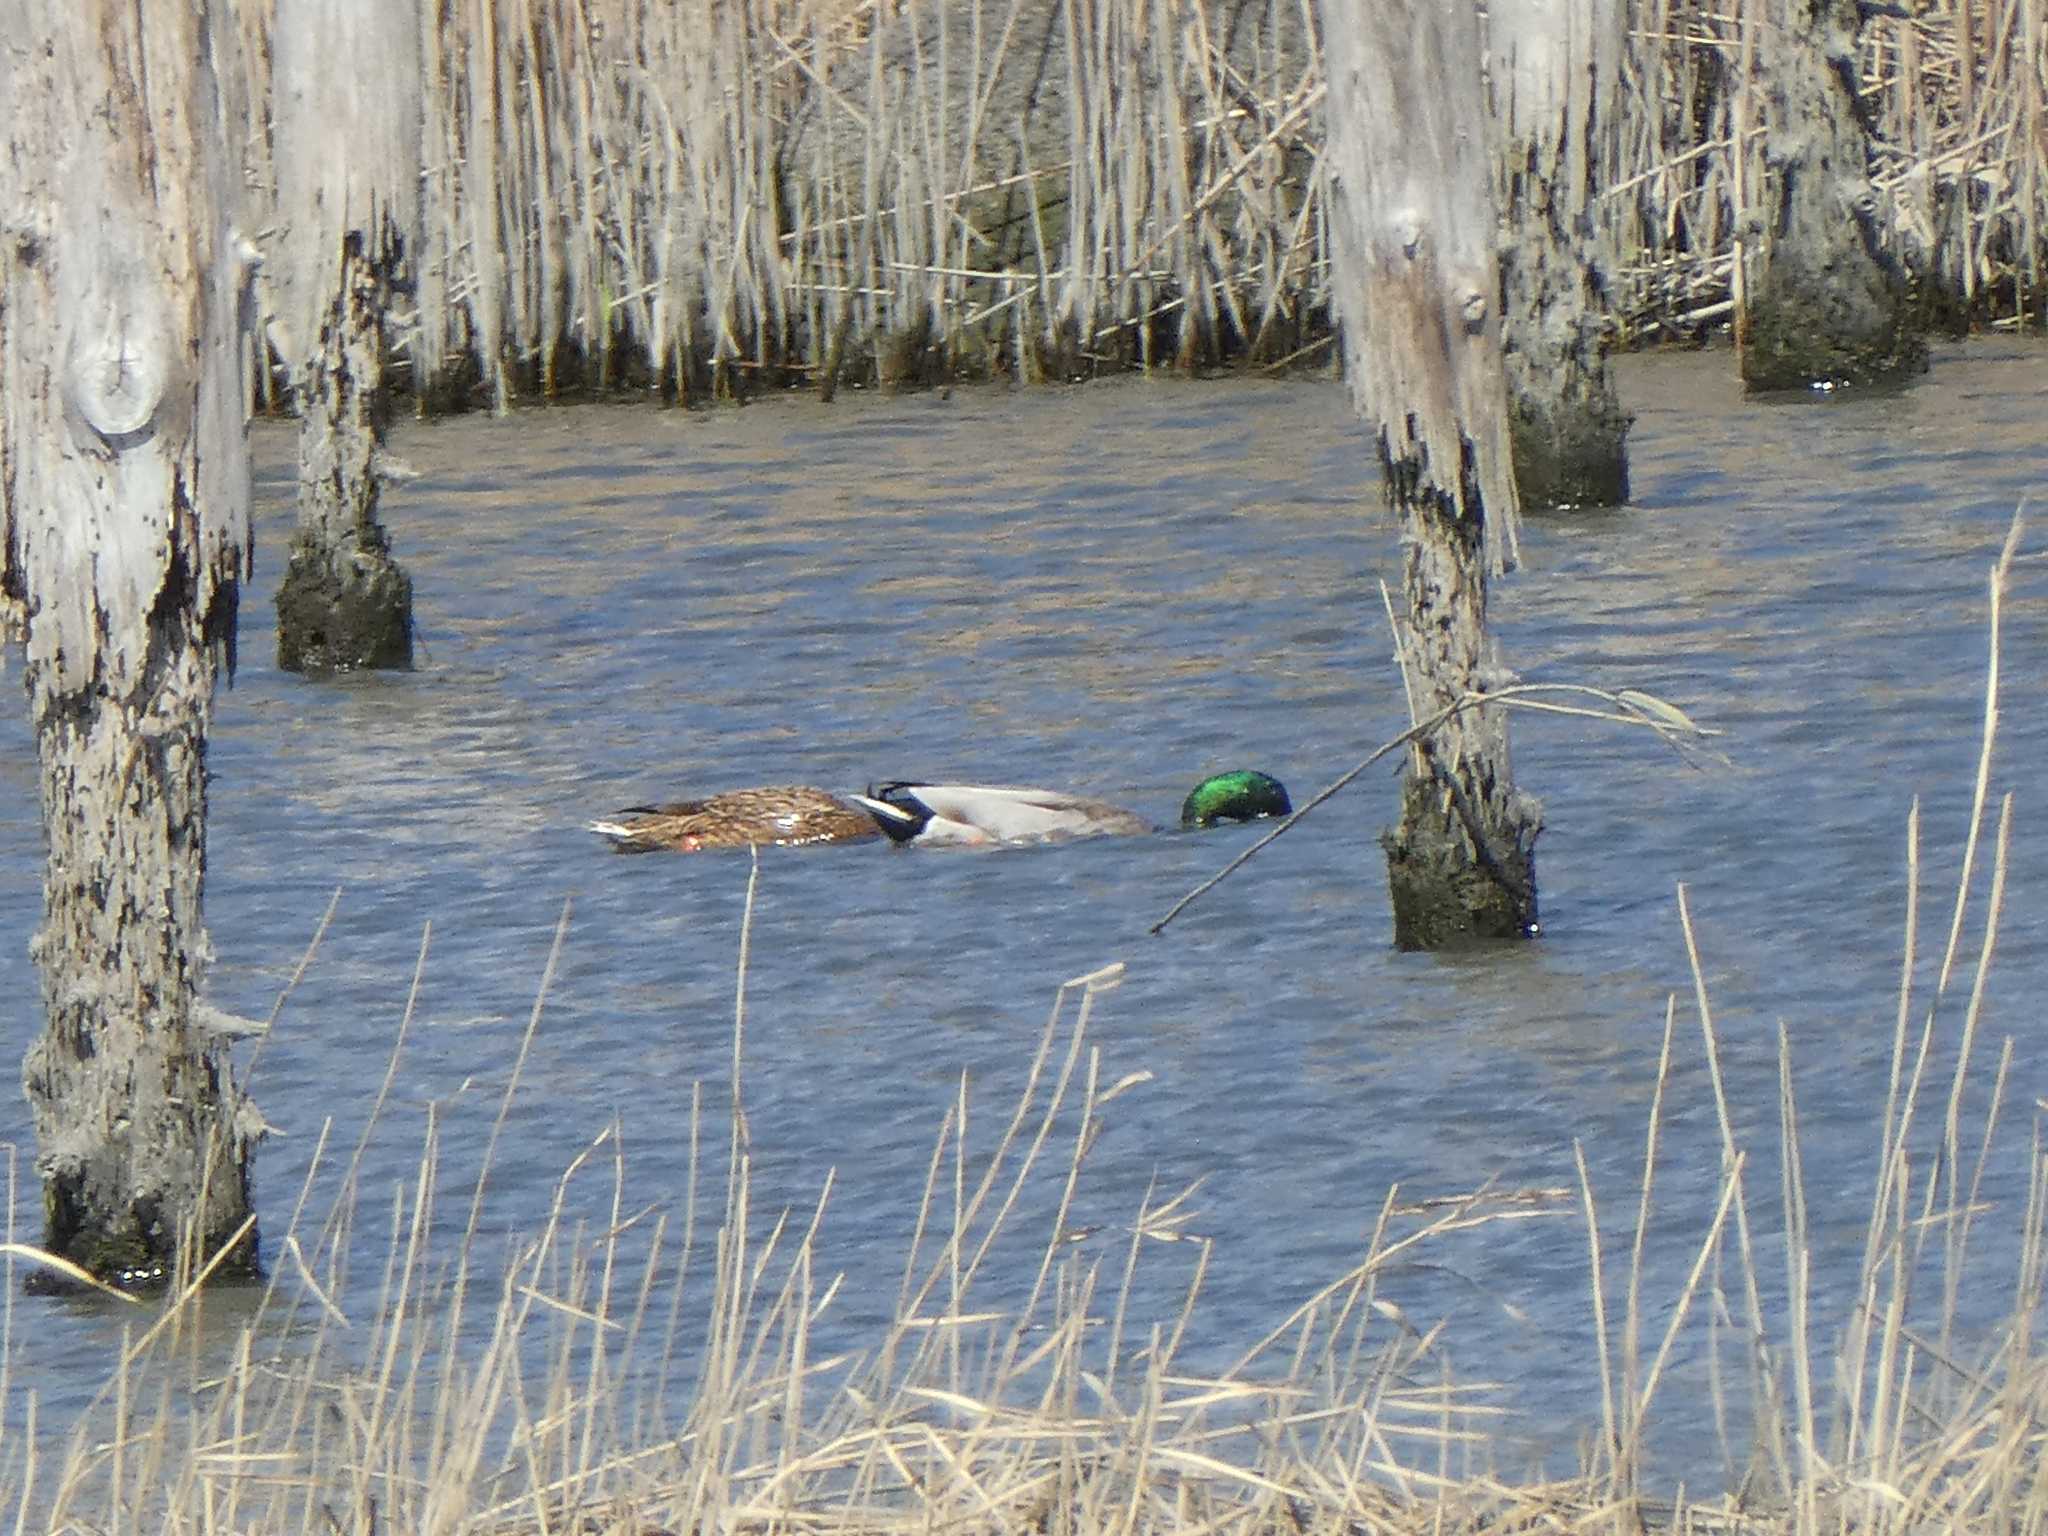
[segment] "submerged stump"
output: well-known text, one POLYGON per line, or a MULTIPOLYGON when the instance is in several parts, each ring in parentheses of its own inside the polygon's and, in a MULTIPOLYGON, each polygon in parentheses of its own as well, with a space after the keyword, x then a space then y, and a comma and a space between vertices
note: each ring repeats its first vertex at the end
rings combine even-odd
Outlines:
POLYGON ((1879 216, 1882 204, 1868 174, 1872 130, 1857 92, 1857 44, 1865 10, 1861 0, 1773 0, 1772 15, 1783 46, 1766 76, 1766 185, 1761 269, 1749 283, 1738 335, 1742 378, 1750 391, 1887 382, 1924 371, 1928 354, 1904 267, 1883 239, 1879 216))
POLYGON ((1406 571, 1394 628, 1411 714, 1426 730, 1410 751, 1401 822, 1384 836, 1397 946, 1431 949, 1469 939, 1532 936, 1538 929, 1533 845, 1542 825, 1539 807, 1513 787, 1504 709, 1474 700, 1502 671, 1486 626, 1487 581, 1512 563, 1518 505, 1511 463, 1498 308, 1497 230, 1486 146, 1472 128, 1484 115, 1476 15, 1470 7, 1427 0, 1322 0, 1329 96, 1333 274, 1351 386, 1361 414, 1376 430, 1387 498, 1403 519, 1406 571))
POLYGON ((1521 503, 1556 507, 1619 505, 1629 497, 1625 439, 1633 418, 1618 402, 1606 347, 1606 287, 1596 229, 1598 146, 1619 106, 1615 80, 1623 25, 1616 0, 1495 0, 1488 13, 1493 109, 1502 202, 1501 291, 1512 454, 1521 503))
POLYGON ((412 581, 392 556, 390 538, 379 518, 380 459, 387 420, 388 313, 404 282, 406 253, 417 246, 423 87, 418 9, 410 0, 276 0, 275 94, 279 221, 285 231, 275 268, 281 340, 301 417, 299 521, 277 602, 279 667, 308 672, 412 666, 412 581), (352 71, 333 67, 338 59, 376 59, 378 90, 365 91, 352 71))
POLYGON ((379 262, 365 257, 360 239, 352 234, 343 241, 340 286, 315 350, 306 362, 300 391, 299 521, 277 598, 279 667, 288 671, 321 672, 362 668, 405 669, 412 665, 412 583, 390 552, 390 539, 378 516, 381 451, 389 408, 383 380, 387 342, 384 321, 396 252, 379 262))
POLYGON ((248 263, 230 228, 231 158, 212 54, 233 23, 208 3, 152 7, 86 0, 42 12, 35 46, 0 50, 0 416, 0 591, 23 638, 48 846, 42 924, 30 948, 41 973, 45 1023, 22 1068, 43 1188, 43 1247, 116 1284, 151 1287, 217 1257, 228 1274, 256 1267, 250 1163, 263 1123, 234 1079, 227 1038, 199 997, 209 950, 203 923, 209 713, 218 667, 230 664, 249 513, 245 357, 248 263))
POLYGON ((1382 834, 1397 948, 1439 949, 1472 940, 1533 937, 1540 931, 1534 848, 1543 823, 1540 804, 1513 784, 1506 712, 1500 705, 1470 705, 1468 699, 1507 677, 1486 624, 1486 510, 1468 513, 1452 495, 1420 485, 1419 467, 1413 461, 1386 466, 1390 502, 1404 509, 1407 523, 1403 585, 1406 611, 1397 629, 1411 713, 1420 720, 1442 719, 1411 748, 1403 784, 1401 820, 1382 834))

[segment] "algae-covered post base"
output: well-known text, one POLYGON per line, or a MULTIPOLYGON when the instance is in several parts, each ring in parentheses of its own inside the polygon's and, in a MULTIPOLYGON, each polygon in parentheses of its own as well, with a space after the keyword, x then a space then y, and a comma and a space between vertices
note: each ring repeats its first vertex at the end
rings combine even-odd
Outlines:
POLYGON ((1468 825, 1454 811, 1446 780, 1443 788, 1410 778, 1404 785, 1403 816, 1399 828, 1383 832, 1381 842, 1387 858, 1396 947, 1407 951, 1444 949, 1484 939, 1532 937, 1539 931, 1534 896, 1533 849, 1523 842, 1511 850, 1512 863, 1482 867, 1474 862, 1468 825))
POLYGON ((1323 0, 1332 188, 1333 286, 1343 330, 1348 377, 1361 415, 1375 428, 1388 501, 1403 519, 1406 570, 1395 630, 1411 713, 1432 728, 1411 750, 1402 823, 1385 837, 1397 945, 1434 946, 1470 938, 1531 936, 1536 931, 1533 847, 1541 816, 1512 786, 1505 711, 1467 702, 1500 672, 1486 629, 1487 582, 1512 562, 1517 511, 1498 311, 1497 228, 1485 136, 1472 130, 1484 115, 1477 16, 1471 7, 1432 0, 1323 0))
POLYGON ((383 383, 387 345, 384 318, 397 259, 394 243, 375 261, 365 255, 361 239, 353 233, 343 239, 339 288, 301 377, 300 520, 277 598, 279 667, 300 672, 409 668, 412 664, 412 581, 390 553, 389 538, 377 515, 380 494, 379 459, 389 407, 383 383))
POLYGON ((1509 354, 1512 453, 1518 489, 1525 505, 1557 509, 1619 506, 1629 501, 1630 485, 1625 440, 1634 418, 1617 400, 1604 361, 1596 378, 1565 365, 1551 370, 1543 386, 1532 385, 1528 353, 1509 354), (1555 381, 1565 379, 1561 391, 1555 381))
POLYGON ((1862 0, 1774 0, 1772 13, 1783 42, 1777 65, 1766 77, 1767 200, 1761 269, 1751 281, 1739 331, 1742 380, 1751 391, 1891 382, 1925 370, 1928 354, 1906 273, 1884 240, 1879 221, 1882 202, 1869 177, 1870 129, 1856 90, 1857 40, 1863 17, 1862 0))
POLYGON ((278 664, 281 670, 314 674, 363 669, 408 670, 412 665, 412 590, 410 577, 383 546, 360 545, 335 552, 302 535, 295 537, 288 566, 276 600, 278 616, 278 664))
POLYGON ((1606 284, 1594 233, 1599 168, 1594 151, 1605 125, 1619 112, 1617 56, 1624 29, 1617 0, 1496 0, 1488 9, 1493 112, 1503 204, 1501 286, 1513 464, 1523 507, 1619 505, 1629 496, 1625 438, 1633 418, 1618 404, 1605 344, 1606 284))
POLYGON ((207 796, 206 739, 217 667, 229 663, 247 539, 248 469, 243 368, 248 267, 229 225, 230 161, 211 53, 227 20, 206 4, 153 7, 85 0, 42 13, 35 47, 0 49, 0 496, 0 588, 23 632, 48 850, 42 923, 31 948, 42 978, 46 1028, 26 1053, 23 1076, 43 1184, 46 1248, 102 1278, 134 1287, 165 1282, 186 1265, 219 1259, 230 1272, 255 1267, 249 1164, 262 1122, 234 1080, 227 1041, 209 1030, 199 996, 209 948, 202 921, 207 796))

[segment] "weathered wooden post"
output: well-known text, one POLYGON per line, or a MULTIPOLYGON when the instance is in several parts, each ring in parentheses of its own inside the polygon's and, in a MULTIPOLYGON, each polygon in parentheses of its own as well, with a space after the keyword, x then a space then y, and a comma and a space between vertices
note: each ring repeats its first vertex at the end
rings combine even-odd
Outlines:
POLYGON ((1524 505, 1576 506, 1621 504, 1629 493, 1624 439, 1632 419, 1617 401, 1605 341, 1605 286, 1596 227, 1597 146, 1619 108, 1615 90, 1623 25, 1617 0, 1494 0, 1486 12, 1503 218, 1501 257, 1505 354, 1516 487, 1524 505))
POLYGON ((283 229, 276 269, 283 348, 300 414, 299 522, 277 598, 279 667, 296 671, 410 667, 412 660, 412 588, 378 516, 382 446, 389 412, 385 375, 389 346, 386 317, 418 226, 421 126, 420 12, 416 0, 276 0, 273 88, 279 216, 283 229), (374 60, 374 90, 355 69, 336 66, 344 60, 374 60))
POLYGON ((1461 0, 1321 0, 1326 54, 1334 273, 1349 378, 1360 412, 1376 430, 1388 498, 1405 520, 1405 600, 1396 625, 1411 711, 1421 721, 1452 711, 1411 749, 1400 825, 1384 835, 1397 945, 1433 948, 1465 938, 1531 935, 1538 921, 1533 847, 1541 826, 1540 809, 1512 787, 1505 711, 1497 706, 1458 707, 1500 671, 1485 627, 1487 580, 1513 562, 1517 511, 1497 310, 1496 226, 1475 9, 1461 0))
POLYGON ((245 559, 248 499, 244 358, 247 271, 229 227, 230 168, 212 47, 217 16, 206 2, 146 7, 106 0, 51 6, 4 0, 0 84, 8 141, 0 165, 0 505, 5 599, 24 638, 48 849, 43 924, 32 945, 42 976, 47 1021, 23 1066, 45 1198, 45 1246, 101 1276, 147 1285, 230 1244, 229 1267, 254 1267, 249 1161, 261 1121, 233 1079, 228 1048, 198 1000, 208 948, 203 925, 207 730, 217 666, 232 662, 237 597, 245 559))
POLYGON ((1746 286, 1747 304, 1737 320, 1742 380, 1752 390, 1881 382, 1922 371, 1928 358, 1904 270, 1881 236, 1881 200, 1868 177, 1871 129, 1856 89, 1858 37, 1865 12, 1863 0, 1771 0, 1766 9, 1775 46, 1763 75, 1766 150, 1761 269, 1746 286))

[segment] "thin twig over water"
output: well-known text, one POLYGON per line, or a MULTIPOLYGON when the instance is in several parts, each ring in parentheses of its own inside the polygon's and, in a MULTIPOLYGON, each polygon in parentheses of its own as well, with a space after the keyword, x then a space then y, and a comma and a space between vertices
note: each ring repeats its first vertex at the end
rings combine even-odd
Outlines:
POLYGON ((1517 683, 1498 690, 1470 692, 1386 742, 1317 793, 1217 872, 1185 895, 1146 931, 1155 937, 1186 908, 1233 873, 1323 803, 1345 788, 1367 769, 1400 748, 1426 738, 1442 724, 1462 712, 1493 704, 1651 729, 1683 754, 1695 741, 1720 735, 1717 730, 1700 726, 1673 705, 1639 690, 1610 691, 1586 685, 1517 683), (1604 700, 1611 708, 1599 709, 1554 702, 1543 696, 1562 694, 1604 700))

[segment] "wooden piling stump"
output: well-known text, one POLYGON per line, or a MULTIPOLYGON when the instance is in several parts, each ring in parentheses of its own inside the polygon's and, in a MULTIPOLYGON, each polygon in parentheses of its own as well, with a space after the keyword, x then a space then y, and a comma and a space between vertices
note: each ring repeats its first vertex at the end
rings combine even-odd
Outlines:
POLYGON ((1499 705, 1466 705, 1500 669, 1486 626, 1486 582, 1513 561, 1517 509, 1501 351, 1495 217, 1475 14, 1470 7, 1427 0, 1324 0, 1334 273, 1349 379, 1361 414, 1375 429, 1388 500, 1404 520, 1405 571, 1395 625, 1411 712, 1434 728, 1411 750, 1401 823, 1385 837, 1397 943, 1409 947, 1537 932, 1533 847, 1542 822, 1537 806, 1512 787, 1506 718, 1499 705))
POLYGON ((42 977, 45 1023, 22 1068, 45 1197, 43 1247, 114 1283, 148 1287, 218 1256, 229 1274, 255 1268, 257 1247, 250 1197, 251 1154, 263 1123, 234 1078, 228 1045, 199 999, 210 950, 203 925, 209 715, 217 669, 231 664, 235 617, 247 546, 246 327, 250 254, 230 228, 231 162, 211 40, 225 22, 206 1, 160 8, 84 0, 46 10, 0 59, 0 392, 0 585, 23 633, 48 848, 42 924, 31 946, 42 977))

